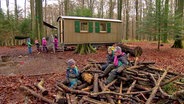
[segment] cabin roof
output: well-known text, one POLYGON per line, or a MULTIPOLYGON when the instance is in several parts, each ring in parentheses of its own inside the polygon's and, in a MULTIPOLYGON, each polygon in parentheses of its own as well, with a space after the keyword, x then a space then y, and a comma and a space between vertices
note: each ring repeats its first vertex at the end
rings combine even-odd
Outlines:
MULTIPOLYGON (((117 22, 123 22, 121 20, 111 19, 98 18, 84 17, 68 16, 61 16, 62 19, 68 19, 81 20, 87 20, 100 21, 104 21, 117 22)), ((59 17, 58 18, 59 20, 59 17)))

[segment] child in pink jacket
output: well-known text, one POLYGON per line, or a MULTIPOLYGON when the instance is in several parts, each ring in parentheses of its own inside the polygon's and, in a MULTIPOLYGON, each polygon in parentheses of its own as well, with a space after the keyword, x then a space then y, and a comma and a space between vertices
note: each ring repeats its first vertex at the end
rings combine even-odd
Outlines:
POLYGON ((48 52, 47 45, 47 41, 45 37, 44 38, 43 36, 42 41, 43 52, 48 52))

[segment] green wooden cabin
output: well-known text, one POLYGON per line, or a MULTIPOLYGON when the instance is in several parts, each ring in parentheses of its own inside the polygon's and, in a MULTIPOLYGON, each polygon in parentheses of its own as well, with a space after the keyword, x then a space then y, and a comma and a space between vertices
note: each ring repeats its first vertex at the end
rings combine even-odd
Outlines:
POLYGON ((121 42, 122 36, 122 23, 120 20, 110 19, 95 18, 83 17, 65 16, 61 16, 60 18, 59 16, 57 20, 58 24, 58 34, 59 42, 60 42, 65 45, 78 44, 83 44, 87 43, 96 44, 106 44, 118 42, 121 42))

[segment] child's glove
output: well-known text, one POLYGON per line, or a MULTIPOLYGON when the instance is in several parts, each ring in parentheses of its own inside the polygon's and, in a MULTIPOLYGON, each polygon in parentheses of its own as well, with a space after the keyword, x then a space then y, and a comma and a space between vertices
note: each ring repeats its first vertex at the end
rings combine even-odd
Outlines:
POLYGON ((77 78, 77 75, 73 74, 69 74, 69 78, 77 78))

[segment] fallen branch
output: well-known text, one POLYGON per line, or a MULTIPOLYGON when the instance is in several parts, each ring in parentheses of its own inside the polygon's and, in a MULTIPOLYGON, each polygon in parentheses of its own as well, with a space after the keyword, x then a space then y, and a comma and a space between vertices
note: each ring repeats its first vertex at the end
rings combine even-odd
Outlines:
POLYGON ((110 83, 108 85, 104 86, 104 90, 102 91, 105 91, 117 81, 117 79, 114 80, 110 83))
POLYGON ((152 100, 155 95, 155 94, 160 86, 161 82, 165 77, 166 76, 169 69, 168 67, 167 70, 166 69, 162 76, 163 77, 159 78, 154 88, 153 89, 151 94, 150 95, 150 96, 146 102, 146 104, 150 104, 152 100))
POLYGON ((89 95, 90 93, 85 91, 77 90, 72 89, 61 83, 57 83, 57 85, 67 92, 78 94, 89 95))
MULTIPOLYGON (((113 100, 110 95, 105 94, 104 96, 107 98, 108 102, 110 102, 110 104, 115 104, 113 100)), ((103 83, 99 80, 99 85, 102 91, 104 91, 104 87, 103 83)))
POLYGON ((20 89, 23 90, 24 90, 36 97, 50 104, 58 104, 56 103, 55 103, 51 100, 46 98, 32 90, 25 86, 20 86, 20 89))
POLYGON ((101 101, 100 101, 90 98, 86 96, 82 98, 84 101, 87 101, 94 104, 109 104, 109 103, 101 101))
POLYGON ((128 95, 134 87, 136 83, 136 80, 134 80, 134 81, 128 89, 127 92, 128 95))

